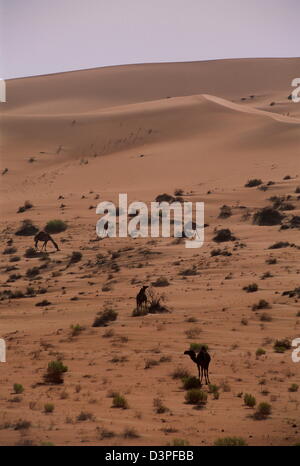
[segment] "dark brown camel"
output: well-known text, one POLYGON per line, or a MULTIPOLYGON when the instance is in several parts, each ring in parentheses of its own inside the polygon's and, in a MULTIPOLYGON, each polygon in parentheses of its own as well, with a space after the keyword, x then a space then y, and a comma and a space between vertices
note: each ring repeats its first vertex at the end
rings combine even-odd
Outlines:
POLYGON ((59 248, 57 244, 53 239, 48 233, 44 231, 41 231, 37 233, 34 238, 35 244, 35 246, 36 250, 38 246, 38 242, 41 241, 43 242, 42 249, 44 248, 46 252, 46 246, 48 241, 51 241, 55 247, 58 252, 59 250, 59 248))
POLYGON ((196 355, 195 351, 191 350, 185 351, 184 354, 189 355, 193 362, 197 365, 200 383, 201 385, 203 376, 204 374, 205 379, 205 383, 208 384, 210 383, 209 378, 208 370, 211 358, 207 350, 204 346, 202 346, 200 352, 196 355), (200 375, 200 368, 201 370, 201 378, 200 375))
POLYGON ((136 297, 136 305, 138 310, 142 305, 144 302, 145 304, 147 303, 147 299, 146 290, 149 286, 143 286, 140 290, 136 297))

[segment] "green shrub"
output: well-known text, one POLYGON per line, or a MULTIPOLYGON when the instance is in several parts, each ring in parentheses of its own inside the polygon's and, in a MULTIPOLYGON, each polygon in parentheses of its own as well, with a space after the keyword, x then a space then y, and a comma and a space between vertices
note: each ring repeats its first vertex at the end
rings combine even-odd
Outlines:
POLYGON ((182 367, 177 367, 173 372, 171 375, 173 379, 180 379, 189 378, 191 377, 190 372, 186 369, 182 367))
POLYGON ((266 354, 266 351, 262 348, 258 348, 256 351, 256 356, 258 357, 266 354))
POLYGON ((71 336, 74 337, 79 335, 79 334, 86 328, 78 324, 75 325, 71 325, 71 336))
POLYGON ((44 379, 46 383, 57 384, 62 384, 64 380, 63 381, 63 377, 64 373, 68 371, 68 367, 63 365, 62 361, 55 360, 57 361, 53 361, 49 362, 46 374, 44 375, 44 379))
POLYGON ((46 403, 44 406, 44 412, 48 414, 48 413, 52 413, 53 412, 55 407, 53 403, 46 403))
POLYGON ((52 220, 48 221, 45 227, 45 231, 50 234, 59 233, 64 231, 67 229, 67 225, 63 220, 55 219, 56 220, 52 220))
POLYGON ((20 394, 24 392, 24 388, 22 384, 16 383, 13 386, 14 391, 16 394, 20 394))
POLYGON ((209 348, 207 344, 199 343, 191 343, 190 346, 190 350, 195 351, 196 353, 200 351, 202 347, 206 347, 205 348, 208 352, 209 348))
POLYGON ((269 403, 265 402, 261 402, 258 406, 254 416, 255 419, 264 419, 268 417, 271 413, 271 406, 269 403))
POLYGON ((188 390, 185 396, 185 398, 186 402, 190 404, 201 405, 205 404, 207 401, 207 393, 202 390, 195 388, 188 390))
POLYGON ((249 407, 253 408, 256 404, 256 400, 254 396, 250 394, 246 393, 244 396, 244 404, 249 407))
POLYGON ((191 377, 183 377, 182 380, 183 384, 183 388, 186 390, 188 390, 196 388, 200 388, 200 382, 198 378, 193 376, 191 377))
POLYGON ((189 444, 189 442, 187 440, 179 438, 176 438, 172 440, 173 441, 167 444, 170 446, 188 446, 189 444))
POLYGON ((118 408, 127 409, 128 407, 128 403, 125 397, 118 393, 114 395, 113 400, 113 407, 118 408))
POLYGON ((245 440, 243 438, 239 437, 225 437, 223 438, 218 438, 214 443, 215 446, 247 446, 247 444, 245 440))
POLYGON ((294 383, 289 387, 288 391, 289 389, 289 392, 297 392, 299 387, 299 385, 295 383, 294 383))

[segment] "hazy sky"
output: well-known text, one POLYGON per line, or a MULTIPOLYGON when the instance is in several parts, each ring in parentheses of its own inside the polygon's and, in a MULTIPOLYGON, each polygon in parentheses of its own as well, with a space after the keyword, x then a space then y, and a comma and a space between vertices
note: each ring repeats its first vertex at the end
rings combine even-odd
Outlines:
POLYGON ((186 61, 236 57, 283 57, 300 55, 300 0, 0 0, 0 77, 5 78, 42 74, 110 65, 147 62, 186 61))

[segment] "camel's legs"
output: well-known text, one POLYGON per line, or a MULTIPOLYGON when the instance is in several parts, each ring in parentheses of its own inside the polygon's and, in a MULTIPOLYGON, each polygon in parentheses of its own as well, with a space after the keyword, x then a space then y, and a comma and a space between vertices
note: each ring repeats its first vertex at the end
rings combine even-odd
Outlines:
POLYGON ((210 384, 210 382, 208 373, 208 369, 209 368, 205 369, 206 383, 206 384, 210 384))

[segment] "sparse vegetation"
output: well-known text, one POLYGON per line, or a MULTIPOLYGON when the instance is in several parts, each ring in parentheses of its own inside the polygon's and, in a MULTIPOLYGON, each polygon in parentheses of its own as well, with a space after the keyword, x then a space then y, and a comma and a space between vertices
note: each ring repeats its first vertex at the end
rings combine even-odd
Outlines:
POLYGON ((24 392, 24 388, 22 384, 16 383, 13 385, 14 393, 18 394, 22 394, 24 392))
POLYGON ((117 318, 118 314, 114 309, 110 308, 107 308, 102 311, 98 312, 95 318, 94 322, 92 326, 94 327, 98 327, 105 326, 110 322, 115 321, 117 318))
POLYGON ((39 228, 34 225, 31 220, 27 219, 24 219, 22 222, 20 227, 16 230, 15 235, 20 236, 34 236, 39 230, 39 228))
POLYGON ((255 292, 258 291, 258 285, 255 283, 253 283, 248 285, 244 287, 243 286, 243 290, 249 293, 251 292, 255 292))
POLYGON ((261 402, 258 406, 255 413, 254 414, 254 418, 258 420, 265 419, 271 414, 271 406, 269 403, 265 402, 261 402))
POLYGON ((236 240, 235 236, 233 236, 230 230, 231 229, 219 229, 221 230, 217 230, 215 236, 213 237, 213 241, 217 242, 217 243, 230 241, 234 241, 236 240))
POLYGON ((187 403, 196 405, 200 406, 205 404, 207 401, 207 393, 200 389, 194 388, 189 390, 188 390, 185 396, 185 399, 187 403))
POLYGON ((253 224, 255 224, 261 226, 271 226, 281 224, 282 218, 283 220, 283 215, 277 210, 271 207, 266 207, 261 209, 254 213, 253 218, 253 224))
POLYGON ((256 400, 254 396, 250 394, 246 393, 244 396, 244 404, 249 407, 253 408, 256 404, 256 400))
POLYGON ((215 446, 247 446, 247 444, 245 440, 241 437, 226 437, 222 438, 218 438, 214 443, 215 446))
POLYGON ((255 187, 259 186, 264 182, 260 179, 255 178, 253 179, 249 179, 245 185, 245 187, 255 187))

